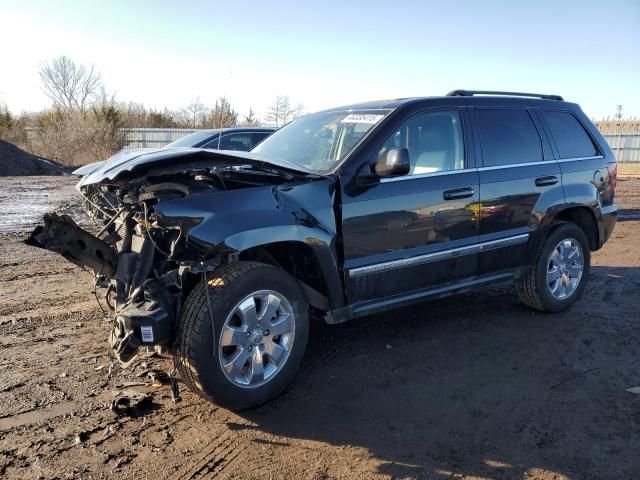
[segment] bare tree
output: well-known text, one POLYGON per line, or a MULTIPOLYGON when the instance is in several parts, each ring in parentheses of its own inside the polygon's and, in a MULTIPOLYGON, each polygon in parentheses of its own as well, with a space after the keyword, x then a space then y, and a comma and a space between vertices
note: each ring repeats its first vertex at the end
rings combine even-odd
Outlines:
POLYGON ((266 122, 279 127, 287 123, 292 117, 293 113, 288 96, 276 96, 272 105, 269 109, 265 118, 266 122))
POLYGON ((241 126, 250 127, 256 127, 260 126, 260 122, 252 108, 251 106, 248 114, 244 116, 242 123, 241 121, 241 126))
POLYGON ((12 129, 13 125, 13 117, 7 106, 0 100, 0 138, 4 138, 6 136, 8 131, 12 129))
POLYGON ((232 108, 230 103, 226 97, 221 97, 216 100, 215 106, 210 111, 207 120, 207 126, 210 126, 214 128, 224 128, 237 126, 238 113, 232 108))
POLYGON ((200 97, 198 95, 190 104, 185 107, 182 111, 187 120, 187 121, 192 128, 197 128, 199 123, 201 126, 204 122, 207 109, 204 104, 200 101, 200 97))
POLYGON ((68 109, 78 109, 83 112, 94 100, 102 84, 101 75, 95 71, 94 66, 87 67, 83 65, 78 65, 68 57, 62 56, 42 65, 39 73, 43 84, 44 92, 52 101, 56 107, 68 109))
POLYGON ((105 105, 116 106, 117 104, 116 97, 115 93, 109 93, 102 84, 95 95, 94 104, 101 106, 107 106, 105 105))
POLYGON ((294 120, 304 115, 305 113, 304 106, 302 103, 298 102, 292 111, 292 119, 294 120))

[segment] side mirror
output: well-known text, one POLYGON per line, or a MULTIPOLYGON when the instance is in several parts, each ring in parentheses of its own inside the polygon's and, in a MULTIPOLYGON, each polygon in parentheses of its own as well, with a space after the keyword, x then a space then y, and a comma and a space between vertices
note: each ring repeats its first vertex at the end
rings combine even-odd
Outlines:
POLYGON ((374 169, 376 174, 380 177, 394 177, 408 174, 410 170, 410 162, 408 148, 393 148, 380 153, 374 169))

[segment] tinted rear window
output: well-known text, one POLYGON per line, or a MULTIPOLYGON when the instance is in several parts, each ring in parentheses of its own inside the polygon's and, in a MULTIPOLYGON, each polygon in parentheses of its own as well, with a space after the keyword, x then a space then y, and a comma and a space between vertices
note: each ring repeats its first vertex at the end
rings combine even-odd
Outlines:
POLYGON ((561 158, 572 158, 593 156, 598 153, 591 139, 582 126, 572 114, 568 112, 552 111, 544 111, 543 114, 545 118, 553 136, 561 158))
POLYGON ((538 162, 543 160, 541 141, 534 123, 530 115, 526 110, 508 109, 493 110, 487 109, 480 109, 476 112, 481 140, 484 166, 495 166, 519 163, 538 162))
POLYGON ((273 132, 254 132, 253 135, 253 145, 255 146, 265 138, 271 134, 273 132))
POLYGON ((223 135, 219 146, 221 150, 227 150, 246 151, 250 150, 252 146, 251 133, 239 133, 237 134, 223 135))
POLYGON ((216 132, 208 131, 196 131, 181 138, 165 146, 168 148, 193 147, 201 143, 216 134, 216 132))

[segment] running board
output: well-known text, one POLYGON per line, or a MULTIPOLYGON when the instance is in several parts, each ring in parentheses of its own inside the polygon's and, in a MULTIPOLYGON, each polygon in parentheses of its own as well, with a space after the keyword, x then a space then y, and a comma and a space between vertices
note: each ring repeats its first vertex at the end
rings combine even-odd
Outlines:
POLYGON ((476 277, 454 283, 409 292, 405 294, 365 301, 330 311, 325 316, 325 322, 332 324, 341 323, 352 319, 402 307, 423 301, 436 299, 471 290, 477 287, 510 281, 515 278, 517 270, 504 272, 476 277))

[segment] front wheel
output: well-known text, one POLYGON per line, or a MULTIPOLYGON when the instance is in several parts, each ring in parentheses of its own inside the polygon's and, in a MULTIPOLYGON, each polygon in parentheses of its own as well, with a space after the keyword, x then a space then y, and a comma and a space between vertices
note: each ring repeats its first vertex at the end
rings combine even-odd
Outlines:
POLYGON ((541 311, 550 312, 558 312, 566 309, 576 302, 585 287, 590 267, 590 250, 587 238, 583 230, 573 223, 565 223, 560 225, 552 230, 538 250, 535 261, 530 272, 516 281, 516 285, 519 297, 524 304, 541 311))
POLYGON ((176 365, 185 383, 194 391, 207 399, 232 410, 240 410, 264 403, 284 389, 296 373, 306 349, 309 327, 308 308, 301 290, 294 278, 282 270, 269 265, 253 262, 239 262, 222 267, 210 275, 206 282, 200 282, 188 296, 180 320, 178 344, 176 351, 176 365))

